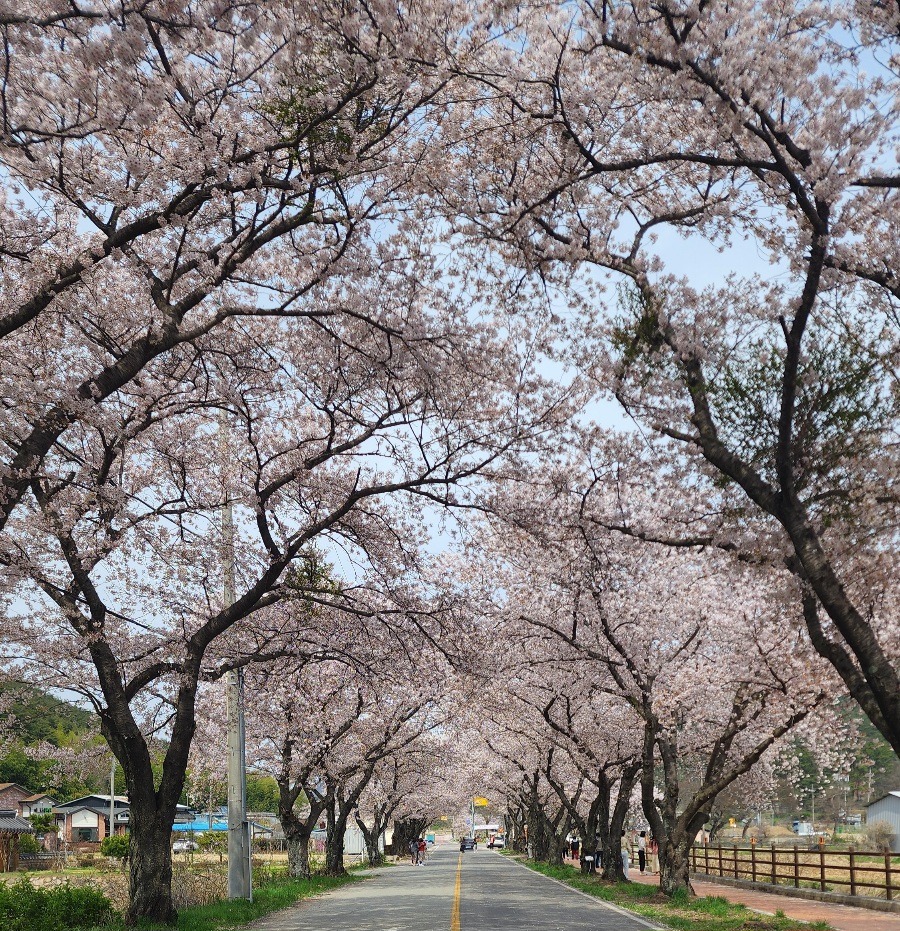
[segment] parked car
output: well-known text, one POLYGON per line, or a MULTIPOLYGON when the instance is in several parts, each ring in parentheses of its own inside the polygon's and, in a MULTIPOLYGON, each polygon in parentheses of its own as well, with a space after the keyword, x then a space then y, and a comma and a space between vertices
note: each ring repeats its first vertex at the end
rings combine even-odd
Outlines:
POLYGON ((502 836, 496 836, 491 839, 487 845, 489 849, 499 849, 505 847, 505 838, 502 836))
POLYGON ((460 851, 472 850, 477 849, 477 842, 475 838, 469 837, 462 837, 460 844, 460 851))
POLYGON ((173 845, 172 850, 174 854, 183 853, 190 853, 199 849, 199 844, 193 841, 186 839, 182 839, 176 841, 173 845))

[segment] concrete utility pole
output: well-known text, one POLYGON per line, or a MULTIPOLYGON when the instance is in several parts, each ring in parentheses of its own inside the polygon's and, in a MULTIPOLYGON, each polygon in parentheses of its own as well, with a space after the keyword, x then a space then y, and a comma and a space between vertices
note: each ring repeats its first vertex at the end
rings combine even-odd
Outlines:
POLYGON ((110 785, 109 823, 109 832, 108 836, 113 836, 115 833, 115 823, 114 819, 115 805, 115 796, 114 792, 115 784, 115 777, 116 757, 113 755, 111 766, 110 785))
MULTIPOLYGON (((227 783, 228 843, 228 899, 252 899, 252 885, 250 869, 250 849, 248 825, 246 814, 246 780, 242 677, 239 670, 231 670, 226 675, 227 744, 228 758, 227 783)), ((234 604, 234 540, 233 511, 225 475, 228 468, 227 414, 223 413, 220 428, 223 446, 222 464, 225 499, 222 516, 223 570, 224 581, 223 600, 226 608, 234 604)))
POLYGON ((249 846, 248 824, 246 816, 246 780, 243 713, 242 708, 242 677, 238 671, 230 671, 227 677, 226 688, 228 739, 228 786, 227 793, 228 815, 228 893, 230 899, 252 899, 249 857, 250 853, 249 846))

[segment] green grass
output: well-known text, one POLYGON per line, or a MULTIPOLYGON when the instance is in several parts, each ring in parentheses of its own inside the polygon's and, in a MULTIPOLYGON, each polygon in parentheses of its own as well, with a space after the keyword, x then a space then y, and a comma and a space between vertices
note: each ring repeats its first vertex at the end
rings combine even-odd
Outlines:
POLYGON ((288 880, 255 890, 253 903, 245 900, 224 901, 205 906, 184 909, 179 915, 177 931, 218 931, 240 927, 260 917, 290 906, 299 900, 333 889, 359 878, 352 876, 340 877, 313 877, 308 880, 288 880))
MULTIPOLYGON (((327 877, 315 876, 308 880, 281 880, 254 890, 254 902, 244 900, 220 901, 208 905, 185 908, 179 912, 177 931, 231 931, 242 927, 254 920, 292 905, 299 900, 360 880, 360 877, 349 874, 343 877, 327 877)), ((101 931, 123 931, 124 926, 116 924, 101 931)), ((157 931, 158 925, 141 925, 142 931, 157 931)))
POLYGON ((521 861, 531 869, 563 882, 579 890, 634 912, 661 926, 678 931, 787 931, 801 927, 810 931, 829 931, 830 926, 824 923, 801 924, 778 911, 774 917, 751 911, 743 905, 728 902, 724 897, 690 897, 686 892, 666 899, 655 886, 633 883, 609 883, 595 876, 585 876, 576 868, 568 865, 556 866, 530 861, 521 861))

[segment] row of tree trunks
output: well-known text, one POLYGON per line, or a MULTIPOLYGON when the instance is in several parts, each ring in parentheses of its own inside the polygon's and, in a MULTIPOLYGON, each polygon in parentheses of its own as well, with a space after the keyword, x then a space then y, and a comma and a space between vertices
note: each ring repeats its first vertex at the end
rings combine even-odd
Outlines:
POLYGON ((412 818, 395 821, 393 836, 393 843, 394 851, 397 856, 404 857, 409 853, 409 845, 411 841, 420 837, 428 826, 428 820, 424 818, 412 818))

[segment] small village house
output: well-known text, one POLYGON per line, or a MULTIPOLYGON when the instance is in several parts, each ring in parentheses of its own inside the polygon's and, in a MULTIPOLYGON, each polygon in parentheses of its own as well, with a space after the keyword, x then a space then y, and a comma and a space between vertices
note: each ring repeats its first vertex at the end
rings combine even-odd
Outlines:
POLYGON ((891 852, 900 853, 900 791, 890 791, 880 798, 866 806, 867 810, 866 823, 870 825, 877 821, 884 821, 891 825, 893 833, 890 843, 891 852))
POLYGON ((18 869, 19 863, 19 839, 24 834, 34 834, 34 829, 28 820, 19 816, 15 808, 0 808, 0 872, 12 872, 18 869))

